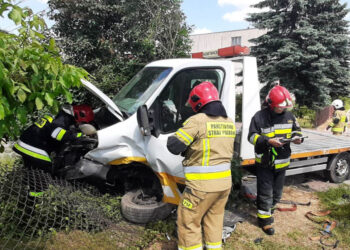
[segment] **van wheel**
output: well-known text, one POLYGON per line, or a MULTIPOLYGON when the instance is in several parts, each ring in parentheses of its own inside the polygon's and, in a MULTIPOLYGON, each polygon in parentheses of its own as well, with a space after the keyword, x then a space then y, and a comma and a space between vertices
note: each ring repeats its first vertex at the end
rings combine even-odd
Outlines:
POLYGON ((169 216, 172 211, 175 207, 175 205, 162 202, 163 201, 157 201, 155 196, 149 197, 145 197, 142 192, 142 190, 135 190, 127 193, 122 197, 121 204, 121 210, 124 217, 131 222, 143 224, 158 220, 162 220, 169 216))
POLYGON ((330 161, 328 165, 328 168, 325 172, 327 178, 332 182, 336 183, 340 183, 344 181, 348 178, 350 169, 350 154, 346 152, 344 152, 337 155, 330 161))

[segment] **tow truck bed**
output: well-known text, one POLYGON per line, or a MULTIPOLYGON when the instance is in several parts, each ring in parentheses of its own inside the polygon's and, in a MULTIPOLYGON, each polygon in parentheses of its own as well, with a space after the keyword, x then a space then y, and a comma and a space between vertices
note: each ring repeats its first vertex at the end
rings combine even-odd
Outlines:
MULTIPOLYGON (((344 152, 350 151, 350 136, 336 136, 329 134, 331 133, 317 131, 308 129, 302 129, 303 135, 308 136, 301 145, 296 145, 291 143, 292 152, 291 159, 291 163, 289 168, 286 173, 287 176, 316 171, 323 170, 327 169, 328 160, 330 155, 335 155, 344 152)), ((246 159, 240 164, 243 166, 251 166, 255 164, 255 159, 246 159)), ((238 127, 240 130, 240 123, 238 127)))
POLYGON ((323 170, 327 169, 328 159, 329 161, 329 155, 336 154, 343 152, 350 151, 350 137, 344 136, 336 136, 323 132, 316 131, 312 130, 303 129, 303 135, 308 136, 303 143, 299 145, 291 144, 292 151, 291 162, 290 168, 287 170, 286 175, 292 175, 316 171, 323 170))
POLYGON ((350 137, 344 136, 335 136, 330 134, 312 130, 303 129, 302 131, 304 136, 308 136, 301 145, 296 145, 291 142, 292 154, 292 158, 298 158, 312 156, 330 154, 342 152, 346 151, 350 151, 350 137))

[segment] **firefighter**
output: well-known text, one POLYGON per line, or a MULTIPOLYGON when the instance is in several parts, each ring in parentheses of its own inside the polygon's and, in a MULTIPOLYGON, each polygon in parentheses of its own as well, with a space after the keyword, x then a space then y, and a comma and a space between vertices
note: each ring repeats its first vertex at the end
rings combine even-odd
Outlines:
POLYGON ((332 102, 332 106, 334 107, 334 110, 332 122, 328 125, 327 129, 327 131, 330 127, 333 134, 334 135, 342 135, 345 130, 347 122, 348 122, 345 109, 343 103, 343 101, 339 99, 337 99, 332 102))
POLYGON ((265 101, 268 105, 256 113, 251 120, 248 137, 249 142, 254 145, 255 155, 257 182, 257 212, 258 224, 267 235, 274 235, 274 229, 272 225, 274 221, 272 216, 275 206, 279 201, 282 195, 283 188, 286 170, 290 163, 290 157, 291 153, 290 142, 284 142, 283 139, 292 139, 293 143, 298 144, 302 143, 301 134, 301 130, 293 114, 287 109, 292 107, 292 99, 290 94, 287 89, 281 86, 277 85, 270 90, 265 101))
POLYGON ((79 139, 82 135, 82 133, 74 131, 71 128, 80 123, 89 123, 94 119, 94 115, 90 106, 86 105, 63 105, 61 109, 55 118, 45 115, 40 122, 36 122, 29 127, 22 133, 18 142, 14 145, 13 150, 22 156, 25 167, 30 168, 28 169, 37 168, 52 173, 52 160, 50 156, 51 153, 58 150, 65 142, 73 141, 79 139))
POLYGON ((203 82, 194 87, 191 91, 187 102, 197 114, 193 115, 184 122, 182 127, 178 129, 174 136, 169 137, 167 143, 168 150, 174 154, 182 154, 185 158, 183 162, 185 181, 186 186, 183 193, 181 201, 178 207, 177 221, 178 233, 178 249, 202 249, 202 227, 206 249, 221 249, 224 210, 230 191, 232 183, 231 176, 231 160, 233 155, 235 132, 235 126, 232 120, 228 118, 224 107, 219 99, 218 91, 212 83, 208 82, 203 82))

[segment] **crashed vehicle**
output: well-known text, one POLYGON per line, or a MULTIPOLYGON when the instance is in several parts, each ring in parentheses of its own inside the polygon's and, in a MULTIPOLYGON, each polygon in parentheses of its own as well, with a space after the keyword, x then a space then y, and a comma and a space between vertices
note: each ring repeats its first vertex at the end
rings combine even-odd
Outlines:
POLYGON ((218 88, 225 106, 233 106, 228 112, 229 117, 234 117, 234 108, 235 100, 231 98, 234 91, 234 85, 230 84, 234 78, 232 61, 216 60, 178 59, 169 59, 150 63, 129 81, 113 99, 109 98, 91 83, 82 79, 83 86, 101 100, 105 105, 94 110, 97 131, 89 125, 85 125, 82 129, 84 133, 97 138, 97 145, 93 144, 93 140, 86 143, 91 147, 85 147, 88 151, 81 155, 70 163, 61 160, 67 155, 71 154, 72 148, 66 149, 57 159, 58 164, 64 164, 64 166, 56 167, 63 177, 69 180, 90 179, 96 182, 104 182, 106 186, 118 188, 126 193, 122 198, 122 212, 127 219, 134 222, 143 223, 167 217, 180 200, 181 192, 184 187, 184 176, 182 164, 183 157, 171 154, 166 147, 167 138, 175 132, 189 116, 195 113, 186 104, 189 93, 193 86, 203 81, 210 81, 218 88))
MULTIPOLYGON (((112 100, 87 80, 81 80, 84 86, 105 104, 94 110, 96 127, 89 125, 82 128, 83 132, 91 137, 86 140, 86 147, 82 146, 73 157, 70 163, 66 163, 65 154, 71 154, 72 148, 65 150, 57 162, 64 165, 57 168, 63 177, 70 180, 87 179, 126 192, 122 199, 122 212, 125 218, 133 222, 144 223, 167 217, 179 202, 185 182, 182 164, 183 157, 171 154, 166 147, 168 137, 174 134, 187 118, 194 114, 191 108, 186 105, 188 96, 193 86, 203 81, 211 81, 219 91, 221 100, 227 111, 228 116, 236 122, 237 134, 235 141, 235 154, 242 159, 241 166, 253 167, 255 162, 254 148, 247 139, 251 117, 260 109, 260 85, 258 78, 256 58, 246 55, 246 50, 239 50, 239 54, 244 54, 237 57, 237 48, 235 46, 217 50, 215 53, 197 53, 191 57, 200 57, 200 59, 171 59, 156 61, 148 64, 125 85, 112 100), (222 58, 221 60, 201 59, 206 56, 222 58), (236 102, 236 95, 241 95, 242 102, 236 102), (242 115, 236 117, 236 110, 242 115)), ((325 170, 332 182, 341 182, 349 176, 350 152, 350 139, 341 137, 324 136, 315 132, 302 131, 310 137, 301 145, 292 149, 291 164, 285 175, 291 175, 320 170, 325 170), (313 142, 312 137, 317 138, 313 142)))

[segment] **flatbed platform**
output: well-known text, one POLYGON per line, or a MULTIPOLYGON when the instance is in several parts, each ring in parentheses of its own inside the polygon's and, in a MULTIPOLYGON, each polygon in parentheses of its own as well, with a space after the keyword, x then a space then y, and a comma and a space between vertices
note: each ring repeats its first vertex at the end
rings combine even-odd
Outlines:
POLYGON ((291 143, 292 153, 292 158, 300 158, 304 157, 321 155, 337 153, 346 151, 350 151, 350 136, 336 136, 326 132, 322 132, 313 130, 303 129, 302 131, 304 136, 308 136, 308 138, 305 138, 302 144, 298 145, 291 143))
MULTIPOLYGON (((329 132, 324 132, 308 129, 302 129, 303 136, 308 136, 308 138, 305 138, 303 143, 299 145, 292 143, 291 144, 292 153, 291 157, 292 161, 291 166, 292 168, 301 165, 297 163, 293 163, 293 159, 302 159, 310 157, 321 156, 326 156, 330 154, 335 154, 343 152, 350 151, 350 135, 337 136, 333 135, 329 132)), ((254 158, 252 159, 247 159, 243 160, 242 165, 252 165, 256 162, 254 158)))

